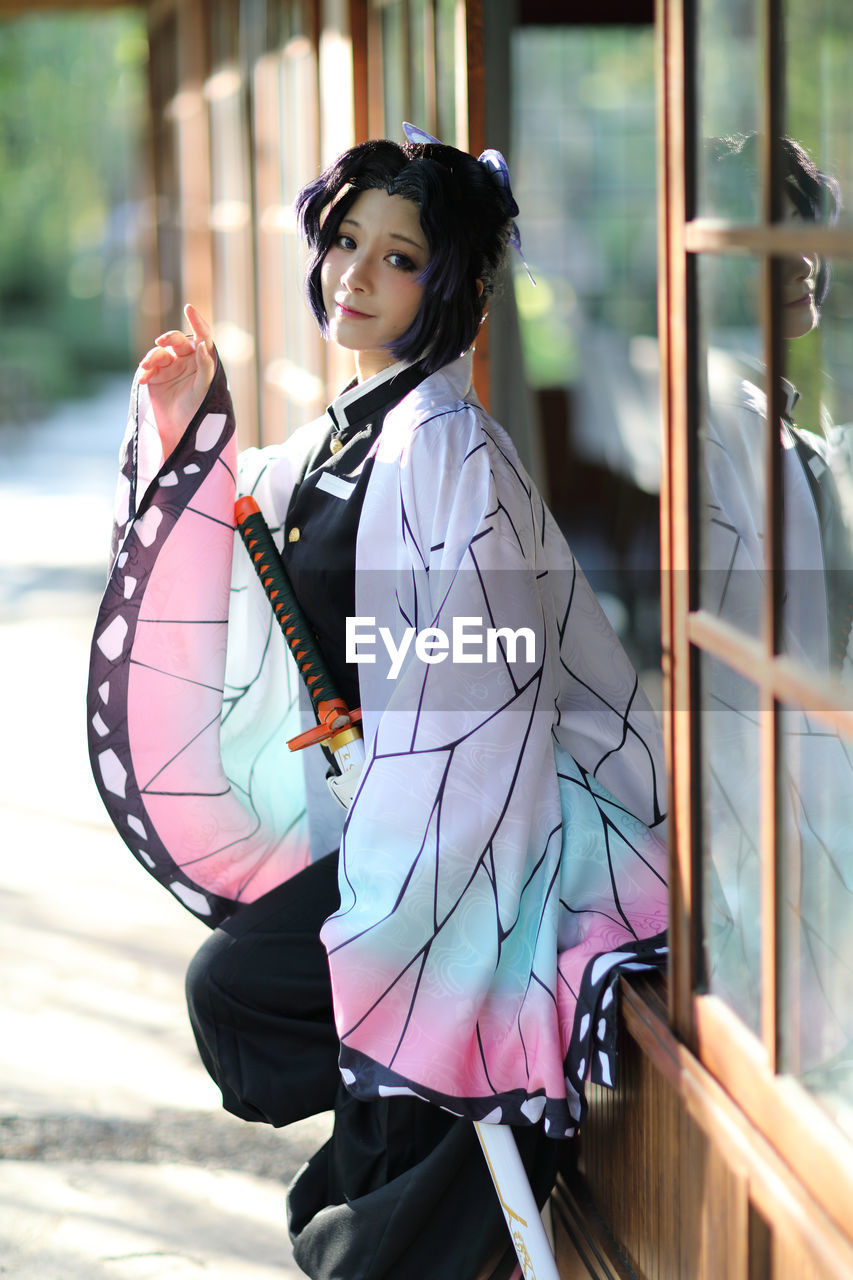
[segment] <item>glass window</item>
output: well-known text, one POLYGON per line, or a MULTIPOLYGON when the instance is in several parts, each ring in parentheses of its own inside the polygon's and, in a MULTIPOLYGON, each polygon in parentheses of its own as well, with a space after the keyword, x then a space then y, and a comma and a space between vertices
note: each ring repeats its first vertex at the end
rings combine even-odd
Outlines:
POLYGON ((698 262, 698 311, 701 340, 697 463, 699 467, 700 506, 698 513, 700 557, 699 602, 702 607, 756 638, 761 634, 766 570, 764 449, 765 445, 766 398, 761 331, 756 315, 760 262, 745 255, 706 255, 698 262))
POLYGON ((810 711, 784 706, 780 720, 782 785, 780 789, 782 838, 784 854, 781 917, 780 1067, 798 1076, 806 1087, 824 1101, 853 1137, 853 741, 831 730, 810 711))
POLYGON ((782 260, 781 324, 784 341, 784 412, 781 427, 784 534, 784 572, 782 649, 818 672, 848 684, 852 673, 850 645, 853 614, 853 379, 850 375, 853 353, 848 312, 853 284, 853 264, 843 260, 830 265, 804 243, 802 251, 782 260))
MULTIPOLYGON (((832 175, 846 194, 853 190, 853 81, 850 74, 850 62, 853 51, 853 9, 847 0, 814 0, 813 4, 798 0, 785 0, 782 6, 784 38, 785 132, 803 146, 821 171, 832 175)), ((839 211, 841 224, 851 225, 850 194, 839 211)))
POLYGON ((536 396, 550 504, 637 666, 650 677, 648 692, 659 669, 660 608, 659 551, 660 419, 656 286, 654 34, 650 27, 612 28, 569 26, 521 28, 514 33, 512 48, 513 117, 510 162, 524 250, 536 287, 515 254, 512 261, 526 377, 536 396))
MULTIPOLYGON (((692 747, 680 740, 674 752, 698 772, 701 877, 700 962, 693 989, 718 996, 762 1042, 770 1068, 796 1076, 853 1133, 853 745, 841 731, 837 709, 851 700, 853 591, 853 269, 843 224, 853 179, 853 95, 849 73, 853 9, 841 0, 784 0, 778 11, 762 7, 781 27, 768 33, 752 0, 696 0, 689 35, 686 119, 696 124, 687 141, 685 194, 696 184, 695 214, 718 220, 686 225, 688 254, 681 295, 687 341, 675 338, 674 398, 692 441, 673 504, 693 498, 689 556, 696 575, 698 614, 682 616, 676 629, 683 663, 696 651, 698 678, 691 714, 692 747), (767 129, 779 129, 768 165, 767 129), (772 202, 766 198, 770 180, 779 183, 772 202)), ((733 1044, 730 1088, 737 1088, 746 1061, 733 1044)))
POLYGON ((702 829, 701 835, 704 875, 703 951, 707 989, 722 998, 757 1035, 760 1029, 761 921, 759 741, 760 737, 759 696, 758 687, 721 662, 706 655, 702 657, 700 687, 702 829))
POLYGON ((697 180, 696 210, 698 214, 754 222, 759 214, 757 162, 754 146, 749 145, 745 157, 753 170, 748 181, 738 166, 720 165, 720 158, 731 151, 731 140, 753 136, 758 132, 760 115, 760 41, 759 5, 753 0, 697 0, 697 62, 696 66, 697 180))

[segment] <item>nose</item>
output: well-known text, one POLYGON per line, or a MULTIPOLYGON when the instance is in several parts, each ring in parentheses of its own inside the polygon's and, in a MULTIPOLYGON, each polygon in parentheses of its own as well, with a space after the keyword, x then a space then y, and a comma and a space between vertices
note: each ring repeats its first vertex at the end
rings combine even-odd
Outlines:
POLYGON ((789 280, 796 282, 805 282, 816 274, 816 259, 803 253, 786 259, 786 274, 789 280))
POLYGON ((341 273, 341 283, 349 292, 365 292, 367 287, 367 278, 366 265, 359 254, 353 254, 350 259, 345 270, 341 273))

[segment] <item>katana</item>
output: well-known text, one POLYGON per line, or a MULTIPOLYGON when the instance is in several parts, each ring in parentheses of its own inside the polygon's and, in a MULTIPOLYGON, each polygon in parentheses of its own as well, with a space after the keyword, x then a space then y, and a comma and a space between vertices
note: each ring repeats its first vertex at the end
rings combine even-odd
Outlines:
POLYGON ((235 502, 236 527, 242 538, 310 697, 318 723, 315 727, 288 740, 287 744, 292 752, 320 742, 331 752, 340 774, 327 778, 330 791, 343 808, 348 809, 362 770, 364 755, 360 709, 350 710, 336 691, 312 631, 297 601, 271 532, 254 497, 244 496, 235 502))

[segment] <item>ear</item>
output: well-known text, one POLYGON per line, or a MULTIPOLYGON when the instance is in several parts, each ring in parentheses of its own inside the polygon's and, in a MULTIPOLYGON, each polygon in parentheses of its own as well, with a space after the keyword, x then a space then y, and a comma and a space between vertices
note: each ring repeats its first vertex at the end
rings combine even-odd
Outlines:
POLYGON ((483 280, 479 278, 475 280, 475 284, 478 297, 482 297, 484 289, 484 285, 483 280))

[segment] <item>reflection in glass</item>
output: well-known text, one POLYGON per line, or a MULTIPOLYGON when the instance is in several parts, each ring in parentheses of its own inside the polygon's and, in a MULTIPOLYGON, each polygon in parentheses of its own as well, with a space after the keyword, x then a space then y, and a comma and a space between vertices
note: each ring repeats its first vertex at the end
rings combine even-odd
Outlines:
MULTIPOLYGON (((853 53, 853 7, 848 0, 809 0, 808 4, 783 0, 782 15, 785 48, 784 81, 786 90, 785 109, 785 130, 804 144, 822 170, 833 173, 847 192, 853 180, 853 132, 850 127, 851 113, 851 57, 853 53)), ((851 213, 849 202, 845 200, 840 219, 848 221, 851 213)))
POLYGON ((835 223, 841 199, 840 186, 834 177, 821 171, 799 141, 780 139, 781 218, 802 235, 802 249, 779 259, 779 310, 776 320, 783 345, 787 377, 781 384, 783 404, 780 426, 784 569, 782 647, 794 657, 825 673, 850 674, 847 652, 853 608, 853 524, 851 500, 853 469, 850 464, 853 405, 850 383, 849 307, 843 287, 839 295, 843 319, 832 322, 833 340, 825 349, 836 353, 832 370, 824 370, 824 323, 830 290, 830 267, 807 242, 810 225, 835 223), (834 399, 848 425, 833 425, 826 396, 827 376, 835 383, 834 399), (800 384, 808 390, 805 400, 800 393, 800 384))
POLYGON ((780 1042, 782 1068, 800 1076, 804 1084, 824 1100, 853 1134, 853 742, 830 731, 810 713, 784 708, 781 717, 781 770, 786 782, 781 813, 782 843, 780 1042))
POLYGON ((849 685, 853 680, 851 653, 851 621, 853 617, 853 346, 851 342, 851 293, 853 269, 849 263, 833 264, 831 279, 827 265, 808 253, 785 264, 789 279, 785 286, 791 298, 813 291, 817 299, 814 326, 800 341, 788 343, 786 354, 788 409, 782 424, 783 462, 783 506, 785 529, 785 587, 783 595, 783 646, 790 655, 849 685))
MULTIPOLYGON (((808 245, 808 224, 833 220, 839 196, 835 181, 819 171, 799 144, 787 138, 781 142, 785 221, 802 229, 802 250, 778 261, 779 327, 788 379, 781 382, 780 455, 783 571, 781 643, 786 653, 847 683, 853 674, 848 650, 853 599, 853 451, 851 426, 833 427, 827 409, 831 401, 847 423, 853 422, 853 383, 851 379, 849 266, 839 270, 839 314, 825 333, 818 326, 827 303, 830 272, 808 245)), ((853 919, 850 872, 853 831, 853 766, 848 746, 813 724, 807 712, 789 712, 782 718, 777 788, 784 841, 783 923, 785 1004, 779 1026, 791 1071, 823 1070, 833 1054, 849 1054, 853 919)), ((699 263, 698 286, 704 356, 699 405, 700 525, 700 605, 751 636, 761 636, 764 605, 774 569, 765 529, 767 400, 766 375, 756 322, 757 264, 746 257, 709 257, 699 263)), ((702 670, 704 841, 706 882, 705 939, 710 988, 725 998, 754 1031, 758 1029, 759 948, 756 923, 761 913, 758 841, 758 722, 754 687, 720 663, 707 660, 702 670)), ((754 139, 736 139, 722 145, 720 166, 728 184, 742 166, 745 189, 753 182, 754 139)))
POLYGON ((755 0, 700 0, 698 21, 697 120, 699 143, 697 147, 697 214, 704 216, 730 217, 740 221, 755 222, 760 207, 757 174, 754 170, 749 183, 722 181, 716 160, 717 151, 712 140, 755 133, 760 118, 759 7, 755 0))
POLYGON ((704 875, 703 908, 703 934, 707 989, 724 1000, 757 1035, 760 1028, 761 1006, 760 964, 761 928, 759 837, 759 724, 757 687, 717 660, 704 655, 700 674, 701 730, 702 847, 704 875))
POLYGON ((752 636, 760 636, 765 569, 765 543, 763 533, 765 483, 763 462, 766 402, 759 327, 755 319, 757 262, 746 256, 710 256, 699 260, 699 307, 703 353, 699 412, 700 514, 699 537, 700 554, 699 605, 752 636))
MULTIPOLYGON (((818 326, 831 295, 829 266, 808 245, 808 226, 817 222, 833 222, 841 195, 836 181, 819 170, 796 140, 780 139, 780 167, 784 182, 783 219, 802 233, 803 249, 779 260, 779 311, 776 319, 791 379, 782 379, 780 431, 784 570, 782 648, 818 670, 848 678, 853 674, 849 649, 853 604, 853 400, 849 267, 840 272, 839 306, 826 343, 818 326), (844 419, 834 426, 828 413, 827 386, 844 419), (822 369, 824 350, 833 356, 832 369, 822 369), (808 392, 804 401, 797 388, 800 377, 808 392)), ((767 398, 758 327, 754 319, 757 295, 755 263, 744 257, 707 257, 699 266, 699 296, 705 357, 700 404, 701 482, 702 502, 700 604, 753 636, 760 635, 764 592, 768 589, 770 562, 765 526, 765 446, 767 398)), ((735 186, 738 173, 745 189, 752 183, 756 138, 716 140, 719 153, 715 181, 735 186)))

